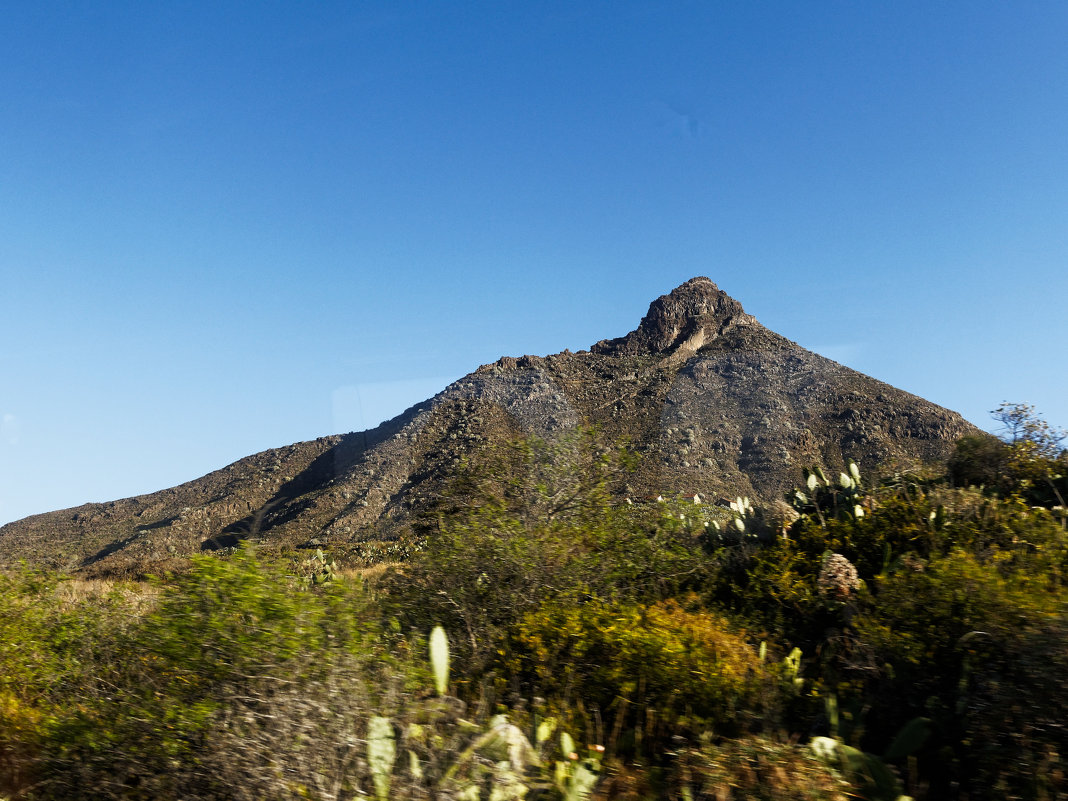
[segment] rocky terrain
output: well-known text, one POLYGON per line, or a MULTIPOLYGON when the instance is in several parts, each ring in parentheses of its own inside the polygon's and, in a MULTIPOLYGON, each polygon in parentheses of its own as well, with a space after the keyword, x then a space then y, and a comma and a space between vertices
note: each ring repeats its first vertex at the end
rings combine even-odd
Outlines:
POLYGON ((763 327, 708 278, 698 277, 654 301, 637 329, 624 337, 598 342, 585 352, 504 358, 479 368, 437 395, 370 431, 327 437, 253 455, 191 482, 153 494, 34 516, 0 527, 0 562, 20 559, 93 575, 117 575, 164 568, 195 552, 233 546, 245 538, 287 546, 351 548, 354 544, 395 541, 450 481, 464 459, 518 437, 553 439, 592 424, 606 443, 627 439, 642 458, 629 484, 635 496, 692 494, 774 500, 800 481, 801 467, 820 464, 835 470, 852 458, 866 470, 890 463, 903 467, 945 460, 958 437, 976 430, 957 414, 826 359, 763 327))

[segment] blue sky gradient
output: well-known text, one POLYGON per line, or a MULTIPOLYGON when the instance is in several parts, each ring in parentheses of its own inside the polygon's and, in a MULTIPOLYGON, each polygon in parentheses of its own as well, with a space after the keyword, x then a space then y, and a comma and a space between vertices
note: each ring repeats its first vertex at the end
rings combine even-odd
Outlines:
POLYGON ((1068 326, 1068 6, 1062 2, 781 2, 442 3, 54 2, 6 4, 0 43, 0 520, 161 489, 265 448, 374 425, 498 356, 576 350, 634 328, 650 301, 694 275, 708 275, 771 329, 843 363, 990 425, 987 412, 1004 400, 1033 402, 1054 425, 1068 425, 1064 347, 1068 326))

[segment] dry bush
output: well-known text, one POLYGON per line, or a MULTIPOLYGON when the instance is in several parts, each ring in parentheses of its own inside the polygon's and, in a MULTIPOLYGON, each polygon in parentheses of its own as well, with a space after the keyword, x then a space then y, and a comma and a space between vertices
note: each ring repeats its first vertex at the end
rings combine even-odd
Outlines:
POLYGON ((699 747, 686 749, 680 754, 677 767, 678 785, 687 791, 673 797, 691 799, 695 801, 846 801, 853 796, 850 785, 836 772, 819 761, 808 748, 792 743, 783 743, 764 738, 752 737, 714 744, 709 741, 699 747))

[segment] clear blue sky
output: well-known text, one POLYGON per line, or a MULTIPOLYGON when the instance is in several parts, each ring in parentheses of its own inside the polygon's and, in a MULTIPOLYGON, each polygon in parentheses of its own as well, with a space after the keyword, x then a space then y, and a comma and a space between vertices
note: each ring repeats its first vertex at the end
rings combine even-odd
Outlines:
POLYGON ((634 328, 652 299, 695 275, 708 275, 769 327, 825 355, 960 412, 981 426, 1001 400, 1033 402, 1051 423, 1068 426, 1066 357, 1068 265, 1068 4, 1062 2, 561 2, 517 3, 43 2, 4 3, 0 42, 0 520, 151 491, 188 480, 258 450, 373 425, 498 356, 575 350, 634 328))

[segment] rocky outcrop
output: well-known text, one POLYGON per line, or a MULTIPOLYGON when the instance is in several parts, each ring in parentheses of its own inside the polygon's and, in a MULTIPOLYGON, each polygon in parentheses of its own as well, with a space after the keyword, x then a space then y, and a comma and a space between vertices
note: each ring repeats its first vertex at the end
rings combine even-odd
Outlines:
POLYGON ((373 542, 387 549, 454 477, 466 458, 520 437, 557 438, 584 426, 595 426, 606 441, 628 440, 642 457, 630 484, 635 495, 695 493, 773 501, 799 482, 802 466, 820 464, 836 469, 851 458, 868 471, 881 463, 908 466, 945 460, 959 436, 976 430, 956 414, 822 357, 765 328, 709 279, 699 276, 654 301, 637 328, 622 338, 600 341, 588 351, 503 359, 483 366, 431 398, 371 431, 329 437, 257 454, 187 484, 145 496, 35 516, 0 528, 0 561, 23 559, 96 574, 161 568, 191 553, 232 546, 244 539, 295 546, 312 544, 342 549, 373 542))
POLYGON ((680 350, 692 354, 738 328, 764 329, 752 316, 745 313, 740 303, 723 292, 707 277, 695 277, 672 292, 655 300, 636 330, 622 338, 602 341, 590 348, 593 353, 619 356, 646 354, 658 354, 680 350))

